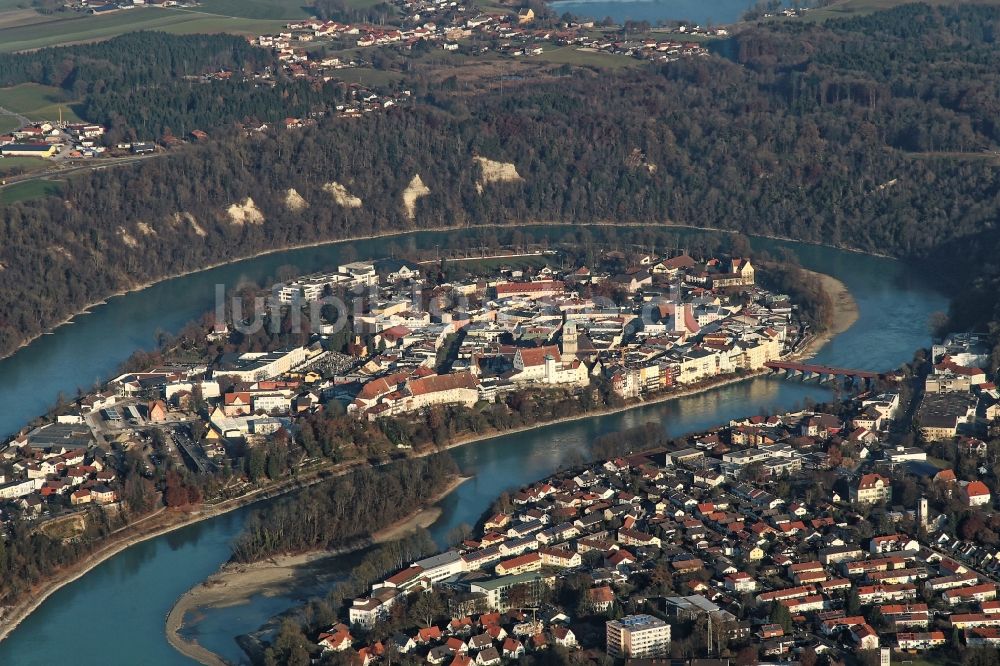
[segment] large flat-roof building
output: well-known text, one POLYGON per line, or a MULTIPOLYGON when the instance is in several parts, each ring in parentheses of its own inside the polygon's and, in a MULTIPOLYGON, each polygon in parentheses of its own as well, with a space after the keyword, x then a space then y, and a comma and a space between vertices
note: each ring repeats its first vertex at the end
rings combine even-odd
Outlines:
POLYGON ((627 616, 617 620, 611 620, 606 623, 607 654, 613 657, 646 658, 667 656, 671 639, 671 630, 669 625, 663 620, 650 615, 640 614, 627 616))
POLYGON ((7 157, 15 157, 20 156, 48 158, 54 156, 57 150, 57 146, 50 144, 27 144, 11 143, 0 147, 0 155, 7 157))
POLYGON ((238 360, 238 367, 231 369, 219 369, 214 373, 218 376, 231 376, 245 382, 254 382, 273 378, 285 373, 306 361, 307 357, 307 351, 305 347, 297 347, 266 353, 250 353, 242 354, 238 360))

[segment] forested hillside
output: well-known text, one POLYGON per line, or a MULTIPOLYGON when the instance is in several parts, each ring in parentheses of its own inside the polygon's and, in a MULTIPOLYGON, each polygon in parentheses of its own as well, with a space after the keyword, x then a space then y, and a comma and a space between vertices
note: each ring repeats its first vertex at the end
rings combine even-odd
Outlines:
POLYGON ((159 82, 170 78, 221 70, 239 71, 245 69, 254 70, 275 60, 268 51, 250 45, 245 38, 228 35, 192 35, 180 36, 157 32, 134 32, 106 41, 84 45, 43 49, 29 53, 0 55, 0 87, 32 82, 61 87, 77 97, 92 92, 99 92, 111 87, 120 87, 127 83, 138 86, 159 82))
POLYGON ((0 88, 30 82, 60 87, 70 98, 80 100, 79 114, 91 121, 108 125, 113 142, 122 139, 158 139, 165 134, 184 135, 195 129, 210 130, 227 127, 244 120, 275 121, 289 116, 301 117, 342 97, 342 90, 336 85, 314 88, 304 81, 275 76, 260 83, 254 83, 254 74, 264 71, 281 72, 271 51, 250 45, 245 38, 229 35, 172 35, 156 32, 135 32, 96 44, 51 48, 23 54, 0 54, 0 88), (224 71, 233 74, 231 79, 202 80, 200 76, 224 71))
POLYGON ((966 239, 990 240, 1000 204, 996 116, 1000 74, 993 36, 1000 14, 996 7, 910 8, 814 27, 788 22, 754 28, 727 44, 734 60, 712 57, 609 75, 581 70, 562 78, 510 82, 503 93, 437 89, 411 108, 346 120, 326 119, 318 127, 251 139, 233 135, 128 169, 101 171, 69 183, 62 199, 3 207, 0 237, 0 351, 5 351, 86 304, 116 290, 173 273, 275 247, 397 229, 551 221, 617 221, 690 224, 790 237, 900 256, 924 257, 966 239), (483 183, 474 156, 515 163, 522 182, 483 183), (407 215, 404 192, 417 174, 430 190, 407 215), (346 207, 327 185, 335 181, 362 204, 346 207), (288 205, 290 188, 308 205, 288 205), (232 215, 233 204, 256 212, 232 215))

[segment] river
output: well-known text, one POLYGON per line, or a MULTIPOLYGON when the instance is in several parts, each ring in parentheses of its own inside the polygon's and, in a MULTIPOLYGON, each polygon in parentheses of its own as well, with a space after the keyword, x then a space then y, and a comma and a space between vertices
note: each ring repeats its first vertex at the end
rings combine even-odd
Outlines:
MULTIPOLYGON (((230 545, 251 509, 244 509, 135 545, 54 594, 0 645, 0 664, 50 664, 53 654, 72 655, 77 664, 183 664, 189 662, 169 646, 164 635, 164 618, 175 600, 226 561, 230 545)), ((215 283, 235 284, 244 279, 258 281, 276 274, 280 266, 293 265, 303 272, 328 268, 342 257, 342 246, 333 245, 278 253, 170 280, 143 291, 118 297, 0 363, 0 395, 8 406, 0 418, 0 431, 12 431, 53 401, 57 390, 69 391, 104 376, 134 348, 149 347, 156 329, 175 330, 213 305, 215 283)), ((830 395, 827 389, 815 385, 761 378, 678 400, 491 439, 452 451, 461 468, 477 475, 441 503, 442 515, 430 530, 438 541, 458 523, 473 523, 500 492, 548 475, 599 434, 657 420, 670 435, 699 430, 745 414, 793 409, 809 398, 820 400, 830 395)), ((859 304, 859 321, 824 347, 816 358, 819 363, 885 371, 910 359, 915 348, 928 344, 927 323, 930 313, 946 309, 947 299, 902 262, 789 242, 753 239, 755 249, 792 248, 806 268, 835 276, 846 284, 859 304)), ((258 598, 243 606, 210 611, 187 632, 210 649, 236 662, 242 655, 232 637, 255 629, 268 618, 299 600, 288 597, 258 598)), ((392 241, 400 245, 431 248, 445 236, 423 232, 392 241)), ((352 243, 356 257, 384 255, 387 240, 352 243)))

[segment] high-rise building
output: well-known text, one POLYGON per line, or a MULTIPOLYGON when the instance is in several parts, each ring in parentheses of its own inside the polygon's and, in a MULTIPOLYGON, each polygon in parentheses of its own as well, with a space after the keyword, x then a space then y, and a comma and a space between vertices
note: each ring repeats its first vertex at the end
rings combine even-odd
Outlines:
POLYGON ((647 658, 667 656, 671 639, 671 628, 664 620, 646 614, 625 616, 619 620, 611 620, 606 623, 607 653, 613 657, 647 658))

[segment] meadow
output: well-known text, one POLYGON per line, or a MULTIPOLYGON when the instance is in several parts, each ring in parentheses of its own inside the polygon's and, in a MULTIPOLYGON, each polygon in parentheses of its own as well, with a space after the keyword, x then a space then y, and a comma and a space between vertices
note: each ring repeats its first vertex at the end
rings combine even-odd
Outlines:
POLYGON ((0 159, 0 178, 8 175, 12 173, 24 173, 42 170, 50 166, 51 162, 45 159, 36 157, 4 157, 0 159))
POLYGON ((577 66, 585 66, 612 69, 617 69, 635 66, 644 62, 624 55, 608 53, 596 50, 583 50, 572 46, 556 47, 545 44, 541 55, 528 57, 532 60, 539 60, 556 64, 565 64, 577 66))
POLYGON ((64 181, 29 180, 27 181, 0 188, 0 205, 7 205, 40 197, 60 194, 61 190, 60 184, 64 181))
MULTIPOLYGON (((71 122, 80 122, 84 120, 77 115, 74 109, 77 101, 69 99, 64 91, 56 87, 31 83, 27 83, 7 88, 0 88, 0 106, 12 112, 25 116, 31 120, 58 120, 61 109, 63 120, 71 122)), ((0 116, 0 121, 13 120, 10 116, 0 116)))

